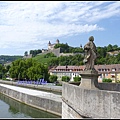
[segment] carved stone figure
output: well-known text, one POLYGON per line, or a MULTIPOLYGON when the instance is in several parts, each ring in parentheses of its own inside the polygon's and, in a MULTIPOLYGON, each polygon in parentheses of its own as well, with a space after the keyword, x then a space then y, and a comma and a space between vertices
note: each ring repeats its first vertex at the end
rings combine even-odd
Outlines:
POLYGON ((95 70, 94 67, 94 63, 97 57, 97 52, 96 47, 93 41, 94 41, 94 37, 92 36, 90 36, 89 39, 89 41, 84 47, 85 56, 83 61, 85 64, 86 65, 84 70, 95 70))

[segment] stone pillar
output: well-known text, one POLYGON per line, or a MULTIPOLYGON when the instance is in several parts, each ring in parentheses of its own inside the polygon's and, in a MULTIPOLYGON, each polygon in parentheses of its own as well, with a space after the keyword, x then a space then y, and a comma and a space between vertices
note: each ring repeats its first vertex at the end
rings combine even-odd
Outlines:
POLYGON ((79 86, 83 88, 90 89, 98 89, 98 76, 101 75, 97 73, 99 72, 95 70, 86 70, 80 73, 81 77, 81 82, 79 86))

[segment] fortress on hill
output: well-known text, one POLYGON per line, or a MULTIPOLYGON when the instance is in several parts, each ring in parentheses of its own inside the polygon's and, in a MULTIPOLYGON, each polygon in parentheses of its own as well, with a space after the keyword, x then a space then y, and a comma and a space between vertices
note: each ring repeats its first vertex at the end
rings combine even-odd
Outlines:
MULTIPOLYGON (((55 49, 54 47, 55 45, 60 43, 60 42, 57 38, 56 43, 51 44, 50 40, 48 43, 48 49, 42 49, 42 53, 41 53, 38 55, 42 54, 46 54, 51 52, 58 57, 61 56, 67 56, 71 55, 82 54, 83 56, 83 53, 63 53, 61 48, 59 48, 55 49)), ((82 45, 80 45, 80 48, 82 48, 82 45)))
MULTIPOLYGON (((42 53, 39 53, 38 55, 50 53, 52 52, 54 55, 58 57, 62 56, 66 56, 73 55, 71 56, 78 54, 84 55, 84 53, 63 53, 61 48, 59 48, 55 49, 54 47, 55 45, 60 43, 60 42, 57 38, 56 43, 51 44, 50 40, 48 43, 48 49, 42 49, 42 53)), ((27 55, 29 56, 23 56, 23 58, 32 58, 32 54, 27 55)), ((80 45, 80 48, 82 48, 82 45, 80 45)))
POLYGON ((48 50, 53 50, 55 45, 58 44, 59 44, 59 40, 57 38, 56 43, 52 44, 51 43, 49 40, 48 46, 48 50))

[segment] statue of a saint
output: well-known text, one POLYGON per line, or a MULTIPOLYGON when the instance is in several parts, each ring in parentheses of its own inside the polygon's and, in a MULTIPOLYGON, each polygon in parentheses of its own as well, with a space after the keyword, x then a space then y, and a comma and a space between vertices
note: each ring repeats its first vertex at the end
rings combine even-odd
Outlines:
POLYGON ((86 65, 84 70, 95 70, 94 67, 94 63, 97 57, 97 52, 96 47, 93 41, 94 41, 94 37, 92 36, 90 36, 89 39, 89 41, 84 47, 85 56, 83 61, 85 64, 86 65))

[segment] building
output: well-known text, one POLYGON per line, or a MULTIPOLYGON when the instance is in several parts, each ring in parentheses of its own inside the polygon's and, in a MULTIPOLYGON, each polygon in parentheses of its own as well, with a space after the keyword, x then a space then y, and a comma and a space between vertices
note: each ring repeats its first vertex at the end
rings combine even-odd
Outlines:
POLYGON ((109 65, 95 65, 95 68, 98 72, 99 73, 101 74, 98 79, 101 83, 103 78, 108 78, 112 79, 112 82, 116 82, 116 81, 120 80, 120 64, 113 64, 109 65))
POLYGON ((23 56, 23 60, 24 59, 32 58, 32 54, 30 54, 26 56, 23 56))
POLYGON ((48 50, 53 50, 55 45, 58 44, 59 44, 59 40, 57 38, 56 43, 52 44, 51 43, 49 40, 48 46, 48 50))
MULTIPOLYGON (((110 79, 108 78, 112 79, 112 82, 116 82, 116 81, 120 80, 120 64, 112 64, 110 65, 96 65, 94 66, 96 70, 97 70, 100 75, 98 78, 98 82, 102 82, 102 79, 105 78, 110 79)), ((50 69, 49 71, 50 75, 57 75, 58 77, 58 81, 60 81, 63 75, 64 76, 68 76, 70 77, 70 81, 71 81, 75 80, 73 78, 76 76, 80 76, 80 72, 82 72, 84 70, 85 66, 83 65, 81 66, 58 66, 50 69)))
POLYGON ((84 67, 85 66, 58 66, 56 67, 55 67, 49 70, 50 75, 57 75, 58 76, 58 80, 59 82, 62 78, 62 76, 69 76, 70 77, 70 81, 73 81, 73 77, 77 76, 81 76, 79 75, 80 71, 83 71, 84 67))
POLYGON ((116 51, 108 52, 106 53, 109 54, 111 56, 117 56, 120 52, 120 50, 116 51))

